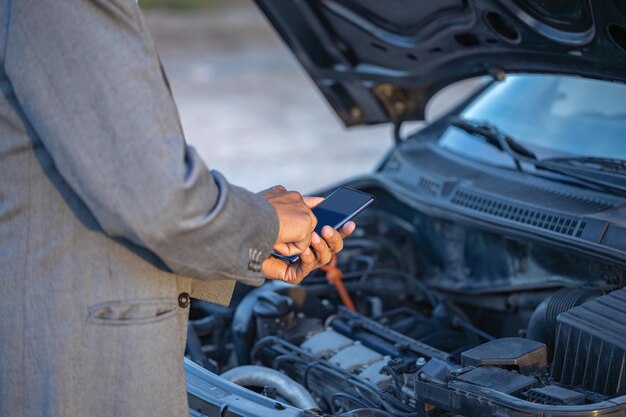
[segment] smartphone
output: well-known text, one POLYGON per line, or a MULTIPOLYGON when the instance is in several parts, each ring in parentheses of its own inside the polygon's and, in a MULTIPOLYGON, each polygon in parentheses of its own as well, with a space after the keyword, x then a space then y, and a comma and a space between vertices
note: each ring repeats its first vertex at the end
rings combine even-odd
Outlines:
MULTIPOLYGON (((321 237, 321 231, 324 226, 329 225, 336 230, 340 229, 343 225, 352 219, 374 201, 374 196, 348 187, 340 187, 325 198, 319 205, 311 210, 318 220, 315 230, 321 237)), ((289 263, 296 263, 299 259, 299 255, 289 256, 284 256, 273 251, 272 256, 289 263)))

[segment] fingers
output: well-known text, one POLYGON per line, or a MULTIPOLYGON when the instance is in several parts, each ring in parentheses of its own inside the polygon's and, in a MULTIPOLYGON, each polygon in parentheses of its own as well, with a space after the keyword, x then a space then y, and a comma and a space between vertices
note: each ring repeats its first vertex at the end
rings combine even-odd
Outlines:
POLYGON ((317 264, 316 256, 313 251, 308 247, 300 256, 300 261, 298 266, 299 270, 295 279, 296 281, 291 283, 298 284, 312 271, 319 266, 317 264))
POLYGON ((334 230, 329 226, 325 226, 322 230, 322 236, 328 245, 332 253, 335 254, 339 252, 343 249, 343 239, 353 233, 356 227, 354 222, 350 221, 345 224, 339 231, 334 230))
MULTIPOLYGON (((311 242, 311 246, 315 255, 316 260, 319 266, 327 264, 332 259, 332 253, 330 248, 326 241, 320 237, 317 233, 313 232, 311 242)), ((339 235, 336 232, 335 235, 339 235)))
POLYGON ((304 196, 303 199, 305 203, 311 209, 315 207, 325 200, 324 198, 320 197, 304 196))
MULTIPOLYGON (((322 237, 330 249, 331 253, 335 254, 339 252, 343 249, 343 239, 351 234, 355 230, 356 226, 354 222, 347 222, 339 231, 335 231, 329 226, 325 226, 322 230, 322 237)), ((291 256, 300 254, 312 243, 307 238, 301 241, 292 243, 279 243, 274 245, 273 250, 284 256, 291 256)), ((313 234, 308 237, 313 237, 313 234)))
POLYGON ((298 284, 314 269, 318 266, 316 257, 310 248, 306 248, 300 255, 300 260, 294 264, 288 264, 281 260, 271 257, 265 260, 262 264, 264 275, 267 279, 273 279, 280 280, 292 284, 298 284))
MULTIPOLYGON (((325 200, 321 197, 317 197, 305 196, 303 199, 304 203, 311 209, 315 207, 325 200)), ((313 230, 314 230, 317 225, 317 219, 311 210, 311 218, 313 230)))
POLYGON ((343 241, 342 237, 340 233, 334 230, 329 226, 324 226, 321 231, 323 239, 324 239, 332 254, 337 253, 343 249, 343 241))
MULTIPOLYGON (((279 243, 274 246, 274 250, 286 256, 300 254, 300 260, 292 265, 271 257, 263 262, 262 267, 266 278, 281 280, 291 284, 298 284, 313 270, 330 262, 333 254, 340 252, 343 248, 343 239, 353 233, 356 227, 355 222, 349 221, 338 231, 334 230, 329 226, 325 226, 321 232, 321 236, 315 232, 309 233, 308 238, 300 241, 288 243, 279 243)), ((313 207, 323 199, 313 197, 305 197, 304 199, 308 207, 313 207)))
MULTIPOLYGON (((314 229, 317 221, 309 206, 304 200, 300 193, 293 191, 287 191, 281 186, 277 186, 262 192, 262 196, 273 206, 276 211, 278 218, 278 235, 276 241, 277 244, 289 244, 303 241, 295 246, 303 250, 307 247, 310 234, 314 229)), ((317 198, 309 199, 309 204, 320 204, 317 198)))
POLYGON ((306 264, 307 266, 311 266, 310 270, 314 269, 315 263, 315 259, 316 259, 314 254, 310 248, 307 248, 306 250, 301 253, 300 259, 302 264, 306 264))
POLYGON ((310 239, 312 235, 308 234, 305 239, 296 242, 286 243, 278 243, 274 245, 273 250, 284 256, 291 256, 300 254, 310 246, 310 239))
POLYGON ((269 279, 283 279, 287 275, 287 271, 290 265, 281 260, 273 257, 268 257, 262 264, 262 269, 265 277, 269 279))
MULTIPOLYGON (((263 262, 262 267, 265 278, 279 280, 292 284, 299 284, 313 268, 312 267, 305 273, 303 268, 302 261, 292 264, 285 263, 284 261, 271 257, 263 262)), ((310 249, 307 249, 308 257, 313 256, 310 249)))
POLYGON ((353 233, 356 228, 356 224, 352 221, 349 221, 341 228, 340 233, 343 239, 353 233))

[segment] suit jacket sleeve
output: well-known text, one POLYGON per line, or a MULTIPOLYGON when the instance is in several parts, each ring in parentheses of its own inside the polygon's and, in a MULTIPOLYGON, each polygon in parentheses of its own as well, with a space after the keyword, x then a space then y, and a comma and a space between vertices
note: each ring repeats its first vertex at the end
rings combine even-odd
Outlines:
POLYGON ((125 238, 154 252, 173 272, 200 279, 231 278, 258 285, 263 281, 259 263, 270 253, 278 232, 278 220, 274 208, 258 195, 229 184, 219 173, 209 171, 194 149, 185 143, 177 112, 156 52, 140 11, 134 0, 50 1, 23 0, 15 3, 10 17, 8 39, 5 49, 5 67, 19 104, 34 133, 40 138, 62 176, 93 213, 106 233, 112 236, 125 238))

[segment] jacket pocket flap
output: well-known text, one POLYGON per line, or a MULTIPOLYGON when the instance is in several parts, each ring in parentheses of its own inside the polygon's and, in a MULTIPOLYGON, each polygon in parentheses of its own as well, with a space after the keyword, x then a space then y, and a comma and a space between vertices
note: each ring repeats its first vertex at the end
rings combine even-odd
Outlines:
POLYGON ((161 299, 146 300, 114 301, 99 304, 89 307, 88 321, 93 323, 104 324, 136 324, 149 323, 162 320, 175 315, 177 310, 177 304, 173 301, 161 299))

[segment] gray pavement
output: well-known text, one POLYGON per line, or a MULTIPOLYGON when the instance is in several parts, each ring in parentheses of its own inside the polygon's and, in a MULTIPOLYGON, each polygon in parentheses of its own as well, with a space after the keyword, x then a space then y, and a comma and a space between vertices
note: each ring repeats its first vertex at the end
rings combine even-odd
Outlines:
POLYGON ((146 18, 171 83, 188 143, 196 147, 209 166, 224 173, 230 181, 256 191, 279 183, 305 193, 349 177, 371 171, 392 143, 390 126, 381 126, 345 129, 312 82, 252 2, 195 12, 147 11, 146 18))

